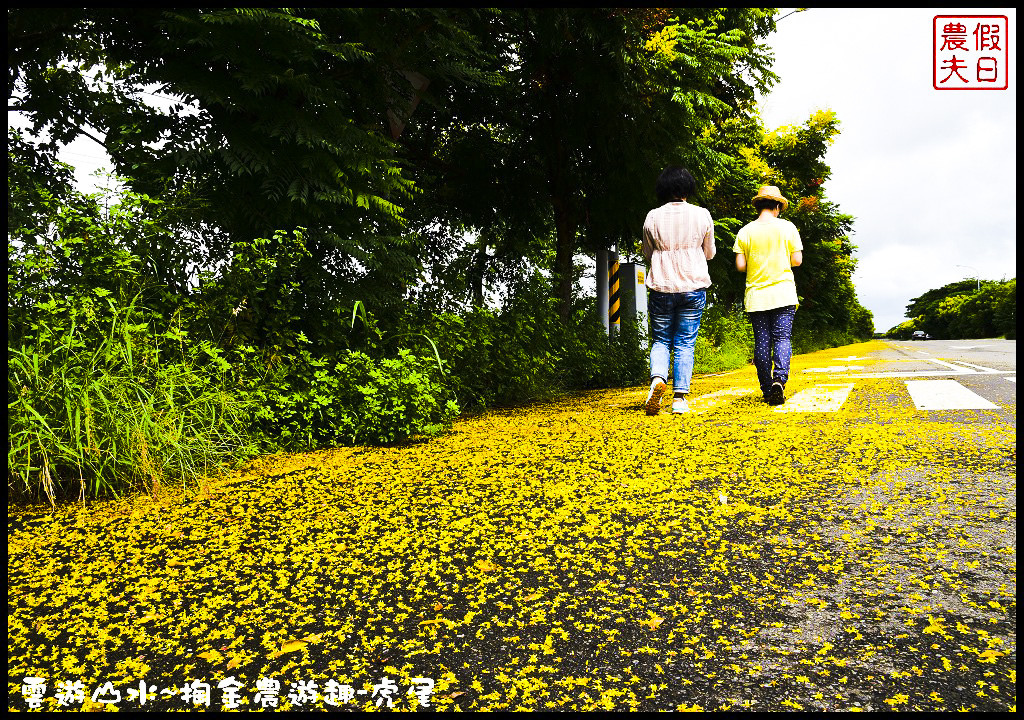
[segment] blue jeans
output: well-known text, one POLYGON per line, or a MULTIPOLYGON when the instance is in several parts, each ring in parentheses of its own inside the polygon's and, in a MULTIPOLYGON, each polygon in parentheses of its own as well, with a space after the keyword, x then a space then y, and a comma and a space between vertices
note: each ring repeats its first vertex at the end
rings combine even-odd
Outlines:
POLYGON ((766 395, 773 382, 780 382, 784 387, 788 379, 792 349, 792 328, 796 310, 795 306, 787 306, 764 311, 748 313, 752 324, 755 343, 754 354, 754 363, 762 393, 766 395))
POLYGON ((694 364, 694 350, 702 316, 706 303, 706 291, 701 289, 692 292, 676 293, 664 293, 653 290, 649 291, 648 307, 651 324, 652 342, 650 357, 651 378, 659 377, 667 381, 670 352, 674 355, 673 380, 673 391, 676 396, 688 393, 694 364))

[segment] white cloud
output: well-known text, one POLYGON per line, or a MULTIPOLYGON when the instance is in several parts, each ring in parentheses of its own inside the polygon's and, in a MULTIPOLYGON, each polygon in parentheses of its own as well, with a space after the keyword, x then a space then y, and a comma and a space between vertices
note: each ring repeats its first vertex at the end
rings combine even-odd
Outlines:
MULTIPOLYGON (((926 290, 967 277, 999 279, 1016 275, 1016 164, 1015 45, 1011 44, 1008 91, 936 91, 932 86, 932 19, 935 14, 952 14, 950 10, 812 9, 783 19, 770 42, 775 52, 780 84, 760 105, 767 127, 804 122, 814 110, 827 106, 836 111, 842 131, 826 156, 833 173, 825 188, 830 199, 855 218, 853 241, 858 247, 859 266, 854 278, 860 301, 874 313, 878 331, 902 321, 905 304, 926 290)), ((1015 35, 1015 10, 972 10, 971 14, 1008 15, 1011 43, 1015 35)))

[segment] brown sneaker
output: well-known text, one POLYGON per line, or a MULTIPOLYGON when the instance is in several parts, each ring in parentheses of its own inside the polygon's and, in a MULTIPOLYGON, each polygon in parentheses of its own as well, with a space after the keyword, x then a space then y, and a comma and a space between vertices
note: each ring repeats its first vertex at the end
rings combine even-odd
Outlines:
POLYGON ((645 404, 646 414, 651 416, 659 414, 660 409, 660 404, 661 398, 667 387, 665 382, 660 378, 654 378, 651 383, 650 389, 645 404))

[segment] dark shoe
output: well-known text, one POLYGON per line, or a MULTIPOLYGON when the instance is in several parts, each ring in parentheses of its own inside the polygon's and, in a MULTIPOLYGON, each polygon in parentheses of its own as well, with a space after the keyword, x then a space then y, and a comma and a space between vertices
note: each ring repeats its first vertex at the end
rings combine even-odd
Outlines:
POLYGON ((655 377, 652 381, 645 405, 646 414, 651 416, 659 414, 660 409, 660 403, 662 396, 666 389, 666 383, 660 378, 655 377))
POLYGON ((769 404, 773 406, 783 405, 785 401, 783 385, 778 382, 774 382, 769 390, 766 398, 769 404))

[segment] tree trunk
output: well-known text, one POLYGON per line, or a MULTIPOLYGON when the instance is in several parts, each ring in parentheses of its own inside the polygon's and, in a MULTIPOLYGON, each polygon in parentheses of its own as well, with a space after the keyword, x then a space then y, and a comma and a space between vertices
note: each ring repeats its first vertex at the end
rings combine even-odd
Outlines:
POLYGON ((576 238, 579 222, 574 206, 576 188, 570 176, 571 158, 565 141, 569 123, 564 116, 564 82, 568 73, 565 68, 560 66, 557 57, 542 69, 541 75, 547 84, 542 94, 546 108, 541 126, 546 142, 541 143, 545 150, 548 186, 556 233, 556 251, 554 273, 554 295, 558 300, 558 309, 561 320, 566 323, 570 317, 573 282, 573 258, 576 247, 576 238))
POLYGON ((576 225, 566 207, 565 198, 554 198, 556 235, 555 278, 555 296, 559 301, 559 316, 563 322, 568 322, 571 309, 573 278, 573 259, 576 243, 576 225))
POLYGON ((473 305, 476 307, 484 307, 484 279, 488 257, 487 252, 487 244, 481 241, 481 245, 475 256, 470 279, 472 289, 473 305))

